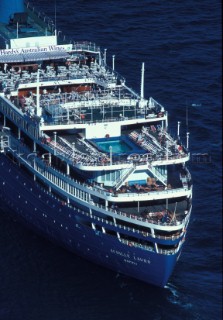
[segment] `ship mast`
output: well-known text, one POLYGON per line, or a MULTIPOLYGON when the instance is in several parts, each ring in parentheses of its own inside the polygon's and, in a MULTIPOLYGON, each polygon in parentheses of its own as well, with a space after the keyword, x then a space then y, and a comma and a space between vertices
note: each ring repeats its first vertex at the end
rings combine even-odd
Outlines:
POLYGON ((144 66, 144 62, 142 63, 141 76, 141 87, 139 106, 141 108, 145 107, 145 104, 143 103, 144 97, 144 73, 145 69, 144 66))
POLYGON ((145 99, 144 98, 144 73, 145 69, 144 66, 144 62, 142 63, 141 76, 141 93, 140 97, 141 95, 141 100, 145 99))
POLYGON ((54 3, 55 7, 55 36, 57 36, 57 12, 56 8, 57 4, 56 0, 55 1, 55 5, 54 3))

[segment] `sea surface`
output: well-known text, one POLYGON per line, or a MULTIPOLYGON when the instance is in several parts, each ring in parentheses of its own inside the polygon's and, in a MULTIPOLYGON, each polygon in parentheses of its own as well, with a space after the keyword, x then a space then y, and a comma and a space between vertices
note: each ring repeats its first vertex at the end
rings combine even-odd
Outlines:
POLYGON ((51 17, 68 41, 90 41, 107 50, 107 63, 112 65, 112 55, 115 55, 115 69, 125 77, 127 85, 140 92, 141 63, 145 62, 145 97, 151 96, 165 106, 169 113, 169 130, 176 134, 177 130, 177 121, 181 121, 181 139, 186 142, 186 132, 190 132, 189 139, 191 154, 208 153, 209 157, 207 162, 198 161, 196 155, 190 162, 190 168, 194 183, 193 210, 184 250, 166 287, 162 289, 151 286, 115 273, 88 262, 38 236, 18 223, 5 208, 1 208, 0 221, 0 320, 146 320, 215 320, 222 319, 222 183, 222 98, 222 65, 221 2, 217 0, 189 0, 185 1, 173 0, 168 1, 154 0, 124 0, 120 1, 108 0, 62 0, 57 2, 55 11, 54 1, 37 0, 34 7, 51 17))

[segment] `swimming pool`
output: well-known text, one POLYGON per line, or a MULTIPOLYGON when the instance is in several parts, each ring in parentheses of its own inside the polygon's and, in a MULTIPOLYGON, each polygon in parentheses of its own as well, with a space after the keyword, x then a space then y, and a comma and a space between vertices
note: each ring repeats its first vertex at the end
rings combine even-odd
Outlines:
POLYGON ((108 153, 112 151, 113 154, 121 154, 125 153, 129 154, 135 152, 140 153, 144 153, 143 149, 142 149, 136 145, 130 140, 127 137, 123 136, 124 137, 106 138, 96 139, 92 139, 91 141, 99 150, 100 151, 108 153), (112 148, 110 151, 110 147, 112 148))
POLYGON ((96 144, 99 148, 100 149, 105 152, 110 152, 110 148, 112 148, 112 152, 115 153, 124 153, 129 152, 133 150, 130 146, 123 141, 121 140, 116 140, 112 141, 108 141, 98 142, 96 144))

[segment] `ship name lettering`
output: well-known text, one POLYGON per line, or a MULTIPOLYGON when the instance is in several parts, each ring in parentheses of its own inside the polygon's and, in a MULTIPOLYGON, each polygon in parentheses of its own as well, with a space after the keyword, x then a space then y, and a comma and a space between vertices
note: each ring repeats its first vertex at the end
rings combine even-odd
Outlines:
POLYGON ((43 47, 32 47, 28 48, 10 49, 6 49, 0 50, 0 56, 12 55, 30 53, 44 52, 53 51, 63 51, 70 50, 70 48, 69 46, 55 45, 49 45, 51 46, 43 47))
POLYGON ((15 49, 10 49, 8 50, 0 50, 0 55, 17 54, 19 53, 19 50, 15 49))
POLYGON ((134 256, 134 260, 136 261, 143 262, 149 264, 152 262, 148 259, 137 257, 134 256))
POLYGON ((111 249, 111 253, 114 253, 115 254, 123 257, 130 258, 130 255, 127 253, 122 252, 117 250, 111 249))
POLYGON ((31 53, 42 52, 43 51, 44 52, 48 50, 45 48, 25 48, 20 50, 22 51, 19 53, 23 53, 21 54, 26 53, 31 53))
POLYGON ((56 51, 54 50, 61 51, 65 51, 65 48, 61 46, 57 46, 53 45, 54 46, 49 46, 49 51, 56 51))
POLYGON ((127 259, 124 259, 124 262, 135 265, 137 266, 137 262, 127 259))

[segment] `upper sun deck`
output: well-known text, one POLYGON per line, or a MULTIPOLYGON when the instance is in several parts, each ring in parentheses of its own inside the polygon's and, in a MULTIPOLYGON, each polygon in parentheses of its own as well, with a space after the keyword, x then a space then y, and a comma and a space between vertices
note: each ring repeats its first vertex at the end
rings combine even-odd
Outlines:
MULTIPOLYGON (((89 125, 101 124, 119 122, 119 127, 124 124, 129 125, 137 122, 142 123, 146 122, 166 120, 167 116, 163 107, 152 98, 148 100, 142 98, 130 88, 125 85, 125 81, 115 71, 95 60, 92 63, 91 58, 87 61, 82 59, 79 54, 72 54, 73 62, 66 58, 64 62, 57 58, 57 63, 50 63, 45 61, 39 69, 37 64, 29 64, 23 69, 24 65, 11 66, 8 70, 0 70, 0 91, 7 98, 12 101, 22 113, 31 119, 37 115, 42 118, 41 127, 42 131, 60 130, 78 128, 86 128, 90 129, 89 125), (41 113, 37 114, 37 105, 41 113)), ((104 132, 104 136, 107 134, 112 135, 109 132, 104 132)), ((114 136, 121 132, 114 132, 114 136)))
MULTIPOLYGON (((142 170, 147 170, 149 164, 153 166, 177 164, 183 163, 189 160, 190 156, 189 152, 178 141, 173 139, 160 125, 149 125, 135 130, 123 130, 119 136, 111 138, 108 134, 106 138, 86 139, 80 133, 74 134, 59 133, 54 132, 50 137, 44 133, 42 141, 46 150, 51 153, 64 160, 70 165, 84 171, 107 171, 119 169, 124 169, 128 172, 134 171, 136 167, 142 170)), ((163 180, 160 174, 159 179, 163 180)), ((158 172, 153 173, 158 175, 158 172)))

